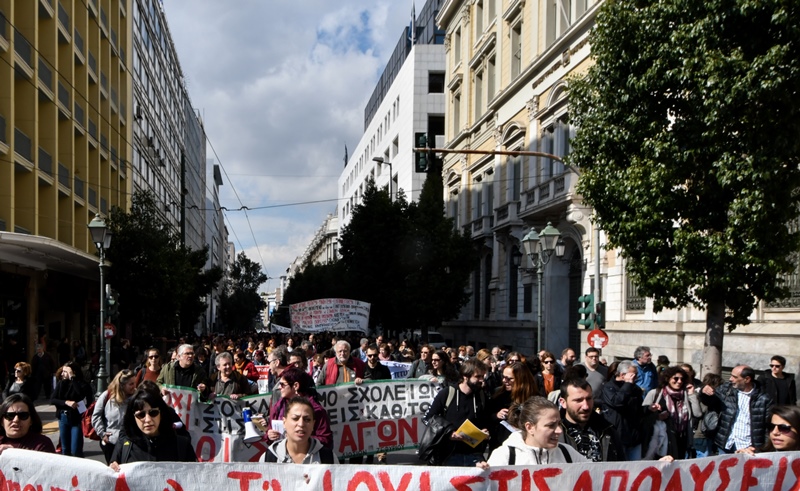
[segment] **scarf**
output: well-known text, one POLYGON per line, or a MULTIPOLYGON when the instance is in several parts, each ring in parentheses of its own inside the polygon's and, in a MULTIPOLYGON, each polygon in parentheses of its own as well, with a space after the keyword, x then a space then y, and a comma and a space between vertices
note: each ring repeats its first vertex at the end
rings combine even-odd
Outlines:
POLYGON ((682 390, 675 391, 668 386, 663 389, 662 396, 665 400, 667 409, 673 421, 675 429, 677 434, 685 434, 689 424, 689 408, 686 402, 686 392, 682 390))
POLYGON ((234 363, 235 369, 238 373, 243 373, 245 366, 246 360, 242 360, 234 363))

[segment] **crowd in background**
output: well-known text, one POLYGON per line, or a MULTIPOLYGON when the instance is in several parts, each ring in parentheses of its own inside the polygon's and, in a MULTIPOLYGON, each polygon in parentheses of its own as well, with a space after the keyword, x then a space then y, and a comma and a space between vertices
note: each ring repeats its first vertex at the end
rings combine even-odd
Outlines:
MULTIPOLYGON (((333 436, 327 414, 318 401, 315 386, 392 378, 385 362, 407 363, 407 377, 436 382, 442 386, 423 421, 440 432, 428 464, 483 466, 550 462, 664 460, 687 459, 732 452, 752 454, 762 451, 798 449, 800 420, 794 376, 784 371, 787 361, 778 355, 772 357, 768 371, 759 376, 747 365, 735 366, 727 383, 712 373, 699 380, 691 364, 673 364, 663 355, 654 359, 649 347, 639 346, 629 359, 608 363, 597 349, 589 348, 580 356, 574 349, 526 354, 497 346, 475 350, 472 346, 434 347, 409 337, 392 339, 323 333, 305 335, 257 334, 236 338, 219 336, 178 340, 168 346, 148 339, 146 349, 135 348, 128 340, 120 340, 112 351, 111 383, 93 407, 92 421, 109 465, 142 460, 194 460, 186 451, 187 435, 175 426, 175 414, 162 400, 164 384, 197 389, 205 401, 221 395, 234 399, 267 390, 272 393, 269 415, 255 415, 270 445, 266 461, 332 462, 333 436), (470 445, 458 429, 467 419, 486 436, 478 446, 470 445), (269 427, 267 421, 285 420, 285 434, 269 427), (259 370, 269 372, 268 380, 259 387, 259 370)), ((33 433, 41 432, 41 421, 35 421, 33 402, 41 396, 57 407, 61 454, 83 456, 80 410, 95 401, 90 379, 96 371, 97 356, 88 356, 80 344, 63 340, 58 347, 58 362, 39 344, 30 362, 19 360, 10 367, 0 408, 4 426, 0 444, 50 451, 37 437, 29 441, 11 436, 26 422, 33 433)), ((367 463, 388 461, 385 453, 367 457, 367 463)))

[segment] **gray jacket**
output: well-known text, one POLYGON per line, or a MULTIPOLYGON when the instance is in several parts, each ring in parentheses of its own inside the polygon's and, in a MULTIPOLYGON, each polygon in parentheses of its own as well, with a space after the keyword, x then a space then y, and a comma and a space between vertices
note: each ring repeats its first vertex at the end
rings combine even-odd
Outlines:
POLYGON ((113 446, 118 440, 119 432, 122 427, 127 404, 118 404, 114 398, 109 398, 109 391, 104 391, 96 402, 91 419, 92 425, 97 433, 101 438, 107 434, 109 435, 109 441, 113 446))

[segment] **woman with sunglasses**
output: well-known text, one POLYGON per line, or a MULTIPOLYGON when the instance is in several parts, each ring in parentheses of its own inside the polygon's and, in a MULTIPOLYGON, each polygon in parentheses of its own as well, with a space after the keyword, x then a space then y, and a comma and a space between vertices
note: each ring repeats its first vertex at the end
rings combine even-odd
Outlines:
MULTIPOLYGON (((796 451, 800 450, 800 407, 792 405, 777 405, 773 407, 771 421, 766 426, 769 438, 761 451, 765 452, 780 451, 796 451)), ((749 447, 736 452, 752 455, 756 452, 749 447)))
POLYGON ((560 390, 561 378, 558 373, 555 355, 551 352, 545 350, 540 357, 541 363, 541 370, 536 376, 537 387, 540 393, 543 397, 547 397, 550 393, 560 390))
POLYGON ((69 362, 62 367, 61 378, 57 383, 52 395, 51 403, 56 407, 60 436, 62 454, 70 456, 83 457, 83 446, 84 440, 81 421, 82 414, 94 399, 94 392, 89 384, 83 379, 83 372, 77 362, 69 362))
MULTIPOLYGON (((290 401, 295 398, 302 397, 308 400, 309 404, 313 409, 314 419, 312 436, 326 447, 333 448, 333 436, 329 417, 324 408, 315 400, 316 392, 314 388, 313 379, 304 371, 294 367, 291 367, 282 372, 280 380, 276 386, 280 391, 280 400, 271 406, 269 414, 270 421, 266 422, 265 426, 270 427, 272 421, 279 421, 284 419, 290 401)), ((276 441, 283 437, 281 432, 269 428, 266 434, 269 441, 276 441)))
POLYGON ((15 364, 14 369, 14 376, 10 377, 2 394, 3 399, 13 394, 21 393, 27 395, 31 400, 35 400, 38 394, 35 394, 36 388, 33 378, 31 377, 32 371, 31 365, 25 362, 20 362, 15 364))
MULTIPOLYGON (((654 414, 655 418, 665 422, 667 431, 667 454, 676 459, 685 459, 687 450, 692 447, 693 431, 692 424, 693 418, 699 418, 703 415, 697 393, 686 372, 679 366, 672 366, 661 372, 659 387, 648 392, 642 405, 654 414)), ((650 440, 646 436, 643 445, 647 445, 650 440)))
POLYGON ((128 463, 145 461, 166 462, 197 462, 196 456, 189 439, 184 436, 176 434, 172 421, 166 416, 169 409, 167 405, 156 391, 139 388, 128 401, 123 420, 123 427, 113 452, 109 466, 116 472, 120 470, 119 465, 128 463))
POLYGON ((119 371, 110 384, 107 391, 103 392, 97 400, 92 416, 92 425, 97 433, 101 437, 100 444, 107 464, 111 462, 111 456, 119 435, 127 405, 125 403, 129 397, 133 395, 136 389, 134 372, 126 369, 119 371))
POLYGON ((2 418, 2 428, 0 428, 0 453, 9 448, 16 448, 55 453, 55 448, 50 438, 42 434, 42 422, 31 399, 23 393, 17 393, 6 398, 0 406, 0 418, 2 418))
POLYGON ((151 348, 146 351, 145 356, 144 365, 137 373, 135 379, 135 386, 137 387, 145 380, 156 382, 161 372, 162 366, 162 362, 159 350, 155 348, 151 348))
POLYGON ((441 384, 456 386, 459 382, 459 376, 457 371, 451 365, 448 355, 443 351, 435 351, 431 356, 431 365, 426 374, 418 378, 425 380, 429 380, 441 384))
POLYGON ((511 432, 504 423, 508 421, 510 408, 513 404, 522 404, 532 397, 540 395, 534 376, 526 364, 521 362, 517 362, 502 368, 502 384, 492 397, 489 406, 494 425, 490 430, 492 437, 489 443, 489 450, 492 451, 504 442, 511 432))

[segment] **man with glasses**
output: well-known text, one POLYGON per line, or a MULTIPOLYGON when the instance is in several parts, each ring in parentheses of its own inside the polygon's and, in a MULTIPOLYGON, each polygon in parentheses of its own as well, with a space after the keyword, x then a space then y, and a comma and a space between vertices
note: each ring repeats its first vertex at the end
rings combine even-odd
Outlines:
POLYGON ((598 349, 593 347, 590 347, 585 350, 584 362, 582 364, 587 370, 587 375, 586 379, 589 383, 591 385, 593 394, 600 394, 607 377, 607 368, 599 362, 600 353, 598 349))
POLYGON ((431 367, 431 357, 433 349, 427 345, 421 345, 419 352, 421 357, 413 362, 409 370, 407 378, 410 379, 415 379, 427 374, 431 367))
POLYGON ((720 451, 726 453, 745 453, 763 447, 766 442, 767 430, 767 425, 770 421, 774 402, 761 388, 760 384, 755 379, 755 372, 751 367, 744 365, 739 365, 732 370, 729 382, 721 385, 715 389, 709 385, 704 386, 700 397, 702 402, 709 406, 713 405, 713 400, 709 402, 708 397, 716 397, 723 403, 724 408, 719 417, 718 430, 715 439, 715 444, 720 451))
MULTIPOLYGON (((391 379, 391 374, 389 368, 381 363, 379 357, 379 351, 377 345, 373 344, 367 347, 366 352, 367 361, 364 371, 364 380, 386 380, 391 379)), ((378 464, 386 464, 387 460, 386 453, 379 453, 376 455, 378 464)), ((373 464, 373 455, 368 455, 366 462, 368 464, 373 464)), ((361 463, 362 459, 360 457, 351 459, 351 463, 361 463)))
MULTIPOLYGON (((199 364, 194 363, 194 347, 190 344, 183 344, 178 347, 177 352, 178 357, 176 361, 171 362, 162 367, 162 369, 157 379, 157 383, 162 386, 169 385, 197 389, 200 393, 201 399, 206 399, 208 395, 208 378, 207 374, 199 364)), ((162 387, 162 394, 166 395, 167 389, 162 387)))
POLYGON ((358 357, 351 356, 350 344, 346 341, 342 340, 338 340, 334 346, 334 357, 327 360, 323 368, 319 373, 316 381, 317 385, 330 385, 338 383, 354 382, 359 385, 363 380, 365 368, 366 364, 361 361, 358 357))
POLYGON ((764 390, 772 399, 776 405, 796 405, 797 399, 796 387, 794 374, 783 372, 787 361, 783 356, 776 355, 771 358, 769 366, 770 372, 765 373, 759 377, 758 382, 761 383, 764 390))

